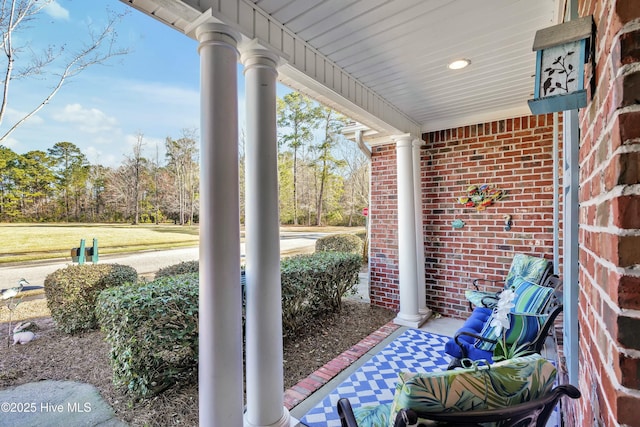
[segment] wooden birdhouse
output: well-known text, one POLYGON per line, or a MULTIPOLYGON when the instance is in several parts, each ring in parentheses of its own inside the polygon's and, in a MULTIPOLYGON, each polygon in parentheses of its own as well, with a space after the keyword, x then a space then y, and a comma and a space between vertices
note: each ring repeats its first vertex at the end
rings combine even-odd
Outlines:
POLYGON ((591 41, 593 29, 593 21, 591 15, 537 31, 534 39, 533 50, 537 53, 534 99, 528 101, 531 112, 535 115, 561 111, 578 109, 587 106, 587 95, 584 85, 584 65, 590 58, 591 41))

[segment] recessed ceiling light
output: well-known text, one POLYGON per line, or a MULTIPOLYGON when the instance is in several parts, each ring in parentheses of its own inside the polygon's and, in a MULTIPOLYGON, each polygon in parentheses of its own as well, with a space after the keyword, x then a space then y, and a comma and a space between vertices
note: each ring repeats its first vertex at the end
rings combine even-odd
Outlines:
POLYGON ((459 60, 455 60, 448 64, 448 68, 454 70, 456 70, 464 68, 470 65, 471 61, 468 59, 457 59, 459 60))

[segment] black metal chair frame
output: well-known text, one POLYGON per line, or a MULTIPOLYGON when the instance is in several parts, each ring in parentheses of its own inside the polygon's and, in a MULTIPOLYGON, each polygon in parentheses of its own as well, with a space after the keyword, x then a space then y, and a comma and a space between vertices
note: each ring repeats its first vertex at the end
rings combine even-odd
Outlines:
MULTIPOLYGON (((544 272, 545 275, 540 285, 541 286, 553 288, 557 292, 559 291, 562 285, 561 279, 556 275, 544 272)), ((482 304, 486 307, 490 307, 494 305, 498 302, 502 290, 492 295, 488 295, 482 298, 482 304)), ((497 281, 490 280, 486 279, 474 279, 473 284, 477 291, 478 290, 477 281, 481 280, 485 280, 490 281, 496 283, 497 281)), ((470 308, 473 309, 472 305, 469 301, 470 308)))
MULTIPOLYGON (((548 420, 557 402, 565 395, 573 399, 581 397, 580 391, 572 385, 560 385, 551 390, 548 394, 538 399, 512 406, 492 410, 431 412, 418 412, 408 408, 401 409, 395 420, 394 427, 408 427, 416 425, 418 418, 461 427, 481 427, 480 423, 495 422, 502 422, 501 426, 508 427, 544 427, 548 420)), ((359 427, 356 420, 349 399, 341 398, 336 404, 342 427, 359 427)))
MULTIPOLYGON (((556 288, 557 284, 559 280, 558 276, 552 273, 553 268, 551 263, 549 263, 542 275, 542 279, 540 283, 541 286, 546 286, 556 288)), ((474 278, 472 284, 476 290, 480 291, 479 286, 480 282, 487 282, 494 286, 499 283, 505 283, 505 280, 495 280, 483 278, 474 278)), ((491 307, 490 303, 496 304, 502 291, 498 291, 493 295, 488 295, 481 299, 482 303, 485 307, 491 307)), ((473 310, 473 304, 470 302, 468 303, 470 310, 473 310)))

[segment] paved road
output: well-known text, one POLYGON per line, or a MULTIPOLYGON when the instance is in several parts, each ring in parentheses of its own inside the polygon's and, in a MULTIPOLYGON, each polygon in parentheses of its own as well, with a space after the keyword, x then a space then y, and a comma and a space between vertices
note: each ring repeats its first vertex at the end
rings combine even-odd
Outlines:
MULTIPOLYGON (((198 260, 198 247, 185 248, 166 250, 138 252, 133 254, 100 255, 100 263, 115 263, 129 265, 136 269, 138 273, 142 275, 152 273, 163 267, 185 261, 198 260)), ((33 285, 43 285, 45 276, 72 263, 70 258, 56 260, 27 262, 19 266, 14 265, 6 267, 0 267, 0 289, 15 286, 20 278, 25 278, 33 285)), ((330 233, 314 233, 282 232, 280 244, 282 253, 303 249, 313 248, 317 239, 330 233)), ((244 260, 245 252, 244 242, 241 246, 241 256, 244 260)))

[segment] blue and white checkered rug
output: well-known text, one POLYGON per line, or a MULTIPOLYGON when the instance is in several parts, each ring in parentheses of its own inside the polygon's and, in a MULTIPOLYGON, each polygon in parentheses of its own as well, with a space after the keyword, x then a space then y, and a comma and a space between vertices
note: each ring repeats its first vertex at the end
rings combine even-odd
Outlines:
POLYGON ((354 407, 379 403, 390 403, 393 399, 398 372, 403 371, 419 373, 446 370, 450 360, 445 356, 444 345, 451 338, 414 329, 408 329, 384 348, 367 362, 334 390, 302 418, 301 422, 309 427, 340 427, 340 422, 336 409, 337 400, 342 397, 348 398, 354 407))
MULTIPOLYGON (((345 397, 349 399, 353 407, 369 405, 378 403, 382 404, 392 402, 398 373, 402 371, 421 373, 447 370, 449 359, 444 352, 444 345, 451 338, 415 329, 408 329, 385 347, 336 388, 302 418, 301 423, 309 427, 340 427, 340 421, 336 409, 336 405, 339 398, 345 397)), ((556 409, 550 418, 547 427, 558 426, 558 414, 556 409)))

